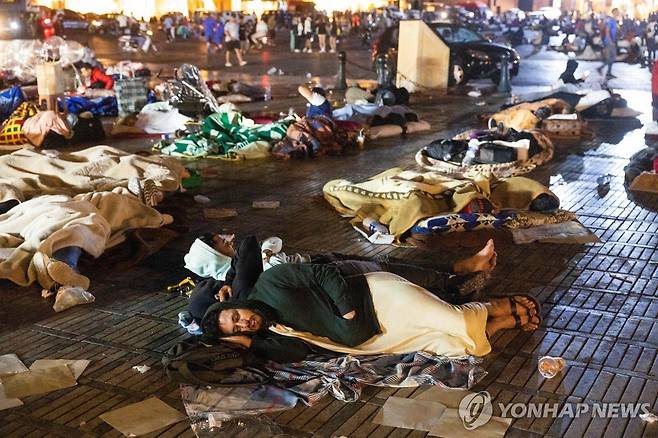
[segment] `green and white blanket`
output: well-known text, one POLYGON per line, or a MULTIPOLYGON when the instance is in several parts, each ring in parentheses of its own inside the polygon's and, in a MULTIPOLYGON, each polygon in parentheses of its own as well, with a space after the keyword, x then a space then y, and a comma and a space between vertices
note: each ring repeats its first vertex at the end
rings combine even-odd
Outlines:
POLYGON ((259 125, 252 120, 235 111, 215 113, 205 119, 199 133, 191 134, 183 138, 176 139, 170 145, 160 141, 153 148, 163 154, 189 158, 214 157, 234 159, 239 158, 259 158, 269 155, 269 150, 273 144, 283 139, 286 135, 288 126, 294 119, 289 117, 272 123, 259 125))

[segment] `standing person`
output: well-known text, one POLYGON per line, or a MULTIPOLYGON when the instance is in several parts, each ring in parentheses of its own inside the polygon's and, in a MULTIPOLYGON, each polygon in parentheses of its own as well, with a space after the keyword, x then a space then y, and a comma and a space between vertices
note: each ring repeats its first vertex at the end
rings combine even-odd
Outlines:
POLYGON ((604 59, 603 64, 596 69, 600 74, 607 65, 607 70, 606 79, 611 79, 616 77, 612 74, 612 66, 616 60, 617 52, 617 41, 618 27, 617 22, 619 14, 619 10, 615 7, 612 11, 612 16, 606 16, 603 23, 603 55, 604 59))
POLYGON ((203 21, 204 38, 207 43, 207 50, 209 54, 212 48, 213 49, 214 45, 213 38, 216 26, 217 26, 217 22, 216 18, 214 14, 208 13, 205 17, 203 21))
POLYGON ((337 18, 333 16, 330 26, 329 30, 330 40, 329 39, 330 45, 330 52, 334 54, 337 50, 337 40, 339 35, 340 29, 337 18))
POLYGON ((247 19, 244 15, 238 22, 239 26, 239 36, 240 46, 242 53, 246 53, 249 49, 248 28, 248 23, 247 19))
POLYGON ((658 34, 658 22, 656 16, 652 15, 646 29, 646 44, 648 52, 648 59, 649 63, 653 63, 655 59, 658 34))
POLYGON ((318 19, 316 27, 318 36, 320 53, 326 52, 326 43, 327 29, 327 25, 326 20, 324 16, 320 16, 320 18, 318 19))
POLYGON ((302 47, 304 46, 304 51, 306 51, 305 44, 306 46, 306 37, 304 31, 304 17, 296 17, 296 37, 295 52, 298 53, 300 52, 302 47))
POLYGON ((240 26, 235 15, 231 15, 228 22, 224 25, 224 31, 226 46, 226 58, 225 67, 231 67, 230 56, 231 52, 235 53, 237 59, 240 66, 244 66, 248 63, 243 60, 240 48, 240 26))
POLYGON ((119 31, 120 35, 125 35, 128 27, 128 18, 124 13, 122 10, 119 15, 116 18, 117 24, 119 28, 119 31))
POLYGON ((307 16, 303 23, 303 30, 305 39, 304 46, 304 53, 312 53, 313 29, 313 22, 311 16, 307 16))
POLYGON ((223 49, 225 34, 225 27, 224 23, 221 19, 217 19, 214 27, 212 33, 212 37, 211 35, 213 45, 219 50, 223 49))
POLYGON ((268 43, 270 46, 274 46, 274 41, 276 34, 276 29, 277 25, 276 18, 274 14, 271 14, 268 19, 267 21, 268 35, 268 43))
POLYGON ((169 43, 173 42, 175 39, 175 29, 174 22, 173 18, 169 15, 168 15, 164 18, 163 23, 163 29, 166 35, 167 41, 169 43))

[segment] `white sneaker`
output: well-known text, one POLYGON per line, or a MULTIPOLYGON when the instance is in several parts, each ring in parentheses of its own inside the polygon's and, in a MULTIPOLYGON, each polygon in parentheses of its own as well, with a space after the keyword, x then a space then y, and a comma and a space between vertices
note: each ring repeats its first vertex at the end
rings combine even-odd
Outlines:
POLYGON ((295 49, 294 51, 295 53, 299 53, 302 51, 299 49, 295 49))
POLYGON ((243 66, 247 64, 247 62, 245 61, 243 61, 238 65, 243 66))
POLYGON ((308 53, 313 53, 313 51, 314 50, 310 49, 309 48, 308 53))
POLYGON ((232 67, 233 65, 232 63, 228 62, 226 64, 225 62, 225 67, 232 67))
POLYGON ((334 53, 337 51, 333 49, 332 50, 331 48, 330 53, 334 53))
POLYGON ((325 49, 322 49, 318 52, 323 53, 327 52, 326 51, 325 49))

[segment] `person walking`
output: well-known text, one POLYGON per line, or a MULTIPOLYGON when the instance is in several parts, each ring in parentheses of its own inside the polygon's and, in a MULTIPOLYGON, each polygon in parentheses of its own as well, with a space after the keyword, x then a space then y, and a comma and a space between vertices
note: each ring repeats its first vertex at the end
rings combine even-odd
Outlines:
POLYGON ((231 53, 235 53, 237 59, 240 66, 244 66, 248 63, 243 60, 240 45, 240 26, 235 15, 231 15, 228 22, 224 25, 224 37, 226 48, 226 58, 225 66, 230 67, 233 65, 230 61, 230 57, 231 53))
POLYGON ((312 53, 313 29, 313 22, 311 16, 307 16, 303 23, 303 29, 305 41, 304 44, 304 53, 312 53))
POLYGON ((607 65, 606 79, 612 79, 616 77, 612 73, 612 68, 617 56, 617 45, 618 25, 617 21, 619 17, 619 10, 615 7, 612 11, 612 16, 606 16, 603 23, 603 64, 596 69, 600 74, 607 65))

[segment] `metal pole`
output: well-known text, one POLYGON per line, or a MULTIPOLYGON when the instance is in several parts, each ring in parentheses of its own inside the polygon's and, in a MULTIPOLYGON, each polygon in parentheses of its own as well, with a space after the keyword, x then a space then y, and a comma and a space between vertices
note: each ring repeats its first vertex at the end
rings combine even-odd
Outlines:
POLYGON ((509 60, 509 56, 506 52, 501 57, 501 62, 500 81, 498 85, 498 92, 500 93, 507 94, 511 93, 512 88, 510 81, 509 60))
POLYGON ((376 58, 375 68, 376 68, 377 83, 380 88, 388 85, 387 82, 387 56, 383 53, 379 53, 376 58))
POLYGON ((338 66, 338 76, 336 86, 336 90, 343 90, 347 89, 346 76, 346 68, 345 70, 346 62, 346 52, 341 50, 338 54, 339 65, 338 66))

